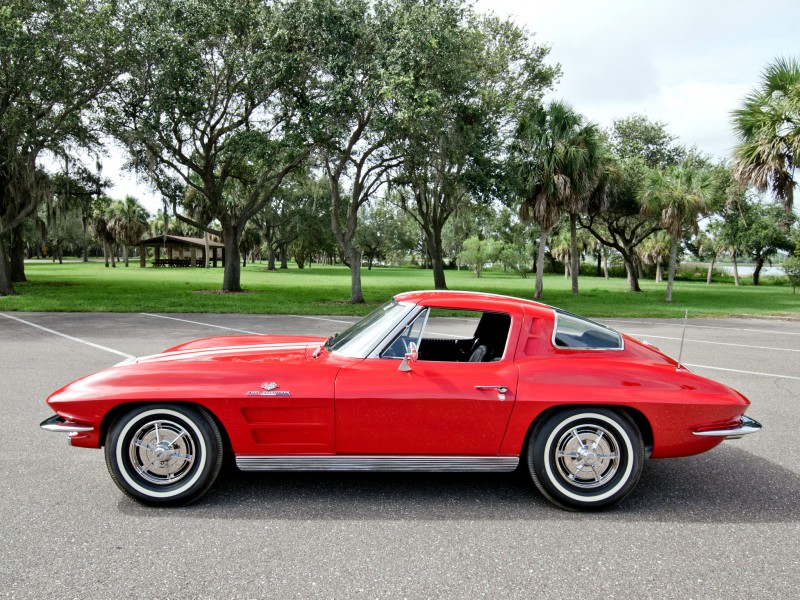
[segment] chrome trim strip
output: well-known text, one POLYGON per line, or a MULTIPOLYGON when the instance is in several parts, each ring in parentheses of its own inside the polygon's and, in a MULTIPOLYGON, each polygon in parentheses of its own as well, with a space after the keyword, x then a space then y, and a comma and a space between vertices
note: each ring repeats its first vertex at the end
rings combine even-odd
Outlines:
POLYGON ((447 472, 509 472, 515 470, 519 462, 519 456, 394 456, 390 455, 356 456, 321 456, 236 456, 236 464, 241 471, 424 471, 447 472))
POLYGON ((45 430, 50 432, 67 433, 79 433, 93 431, 94 427, 86 425, 82 425, 64 420, 63 418, 58 415, 54 415, 40 423, 40 427, 45 430))
POLYGON ((715 430, 699 431, 692 432, 697 436, 704 436, 723 437, 727 439, 737 439, 745 435, 754 433, 759 431, 763 427, 760 423, 749 417, 743 415, 740 419, 740 426, 735 428, 715 430))

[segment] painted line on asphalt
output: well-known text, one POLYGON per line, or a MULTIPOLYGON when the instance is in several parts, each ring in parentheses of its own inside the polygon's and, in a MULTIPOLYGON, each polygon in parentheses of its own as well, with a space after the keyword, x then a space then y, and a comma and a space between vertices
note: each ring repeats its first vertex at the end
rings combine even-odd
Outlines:
MULTIPOLYGON (((794 332, 749 328, 731 327, 687 324, 686 328, 707 329, 715 329, 735 331, 741 331, 785 335, 800 336, 800 332, 794 332)), ((595 319, 600 322, 614 322, 623 323, 642 324, 654 326, 684 327, 682 321, 668 322, 652 322, 635 320, 606 318, 608 319, 595 319)))
MULTIPOLYGON (((725 342, 719 342, 691 339, 686 339, 685 344, 692 343, 708 344, 726 346, 739 347, 751 349, 759 349, 777 351, 800 352, 800 349, 783 348, 759 346, 748 344, 741 344, 725 342)), ((643 333, 625 332, 628 335, 643 338, 649 338, 669 340, 680 341, 682 338, 674 337, 660 336, 643 333)))
POLYGON ((736 369, 717 367, 687 363, 683 363, 686 367, 723 371, 743 374, 777 378, 795 380, 800 381, 800 377, 760 372, 749 371, 736 369))
POLYGON ((149 313, 139 313, 140 315, 176 321, 197 325, 213 328, 231 331, 248 334, 263 335, 263 333, 217 325, 190 320, 167 316, 149 313))
POLYGON ((324 321, 330 322, 351 325, 355 322, 352 321, 346 321, 326 318, 310 316, 300 315, 290 315, 299 318, 324 321))
POLYGON ((127 358, 134 358, 134 356, 111 348, 90 342, 86 340, 65 334, 42 326, 25 320, 2 313, 0 315, 7 318, 57 336, 76 342, 98 349, 127 358))

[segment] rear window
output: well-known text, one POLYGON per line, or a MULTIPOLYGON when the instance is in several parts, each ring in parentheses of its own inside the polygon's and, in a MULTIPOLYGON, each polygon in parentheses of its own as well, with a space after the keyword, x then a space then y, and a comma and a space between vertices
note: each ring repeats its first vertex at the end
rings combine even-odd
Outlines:
POLYGON ((556 310, 556 320, 553 337, 553 344, 559 348, 595 350, 621 350, 623 346, 622 336, 615 331, 603 325, 564 311, 556 310))

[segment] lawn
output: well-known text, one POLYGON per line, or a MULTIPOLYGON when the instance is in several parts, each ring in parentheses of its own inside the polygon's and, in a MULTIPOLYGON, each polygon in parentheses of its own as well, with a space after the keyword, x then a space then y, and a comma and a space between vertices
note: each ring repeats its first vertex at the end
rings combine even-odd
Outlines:
MULTIPOLYGON (((104 268, 102 263, 66 263, 61 265, 43 261, 26 263, 28 282, 15 285, 20 296, 0 298, 0 311, 128 312, 186 312, 356 315, 365 313, 398 292, 432 287, 432 272, 411 268, 375 268, 361 272, 366 306, 349 305, 350 271, 344 267, 320 267, 267 272, 265 265, 250 265, 242 270, 242 285, 246 292, 239 294, 219 294, 223 269, 185 269, 124 267, 104 268)), ((750 279, 736 288, 728 277, 707 286, 706 281, 676 280, 672 304, 664 304, 665 283, 641 282, 643 293, 629 293, 625 279, 580 278, 581 293, 577 298, 572 296, 569 282, 561 275, 545 275, 543 301, 580 314, 598 317, 680 317, 688 308, 690 316, 771 315, 800 316, 800 295, 793 295, 790 284, 766 278, 760 286, 753 286, 750 279)), ((517 275, 488 271, 479 279, 467 271, 446 271, 448 288, 498 293, 527 298, 533 296, 534 278, 523 279, 517 275)))

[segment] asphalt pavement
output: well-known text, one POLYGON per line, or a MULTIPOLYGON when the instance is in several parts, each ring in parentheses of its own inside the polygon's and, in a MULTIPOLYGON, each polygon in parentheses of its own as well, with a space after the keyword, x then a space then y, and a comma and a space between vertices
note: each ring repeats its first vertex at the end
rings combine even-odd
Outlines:
MULTIPOLYGON (((530 482, 517 474, 226 474, 199 503, 180 509, 148 509, 123 496, 110 480, 101 451, 68 447, 64 435, 43 432, 37 424, 52 414, 44 402, 48 394, 75 379, 117 363, 126 356, 152 354, 183 341, 239 331, 326 335, 345 328, 352 318, 244 315, 0 313, 0 481, 0 596, 14 598, 519 598, 796 598, 800 587, 800 367, 800 321, 761 319, 689 320, 681 359, 694 370, 736 388, 753 401, 748 413, 765 425, 760 433, 727 443, 698 457, 647 462, 638 488, 621 505, 604 513, 578 514, 559 510, 540 497, 530 482)), ((682 320, 605 320, 613 328, 646 339, 677 358, 682 330, 682 320)))

